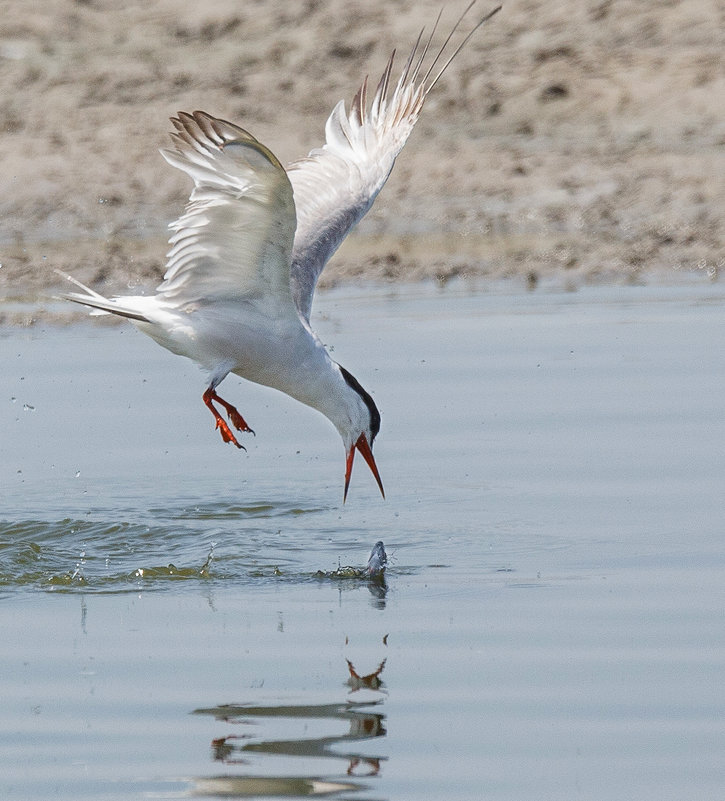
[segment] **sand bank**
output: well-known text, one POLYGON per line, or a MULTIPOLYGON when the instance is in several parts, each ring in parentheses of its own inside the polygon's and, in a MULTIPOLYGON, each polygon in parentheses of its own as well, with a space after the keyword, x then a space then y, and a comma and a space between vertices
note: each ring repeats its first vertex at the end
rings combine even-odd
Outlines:
MULTIPOLYGON (((725 170, 725 9, 715 0, 619 2, 615 0, 509 0, 500 13, 475 36, 431 95, 421 119, 375 206, 324 272, 322 285, 360 278, 397 281, 458 276, 513 277, 532 287, 543 278, 572 286, 591 281, 638 282, 686 273, 715 281, 724 268, 725 170)), ((179 214, 190 190, 185 176, 170 168, 157 152, 167 144, 168 118, 179 110, 202 109, 245 126, 287 163, 322 143, 324 121, 339 98, 350 100, 365 74, 376 80, 393 48, 406 55, 420 28, 434 22, 441 0, 383 2, 220 0, 204 4, 167 0, 122 4, 100 0, 48 0, 31 8, 21 0, 0 2, 3 24, 0 53, 0 298, 34 300, 60 284, 52 268, 66 269, 105 292, 155 286, 164 271, 166 225, 179 214)), ((452 24, 459 8, 447 5, 441 30, 452 24)), ((494 4, 479 3, 481 15, 494 4)))

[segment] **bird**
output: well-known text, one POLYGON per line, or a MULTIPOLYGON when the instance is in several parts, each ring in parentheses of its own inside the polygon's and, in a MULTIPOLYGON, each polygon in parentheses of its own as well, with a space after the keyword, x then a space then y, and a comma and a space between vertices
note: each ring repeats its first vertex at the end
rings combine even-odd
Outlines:
POLYGON ((193 179, 193 188, 183 214, 172 223, 165 275, 155 294, 105 297, 69 275, 61 274, 81 291, 64 293, 63 298, 92 308, 94 314, 118 314, 169 351, 190 358, 208 372, 208 383, 202 397, 224 442, 243 448, 233 430, 254 433, 239 410, 216 392, 229 373, 278 390, 324 414, 339 432, 345 449, 344 504, 347 499, 355 454, 359 451, 372 473, 383 498, 386 494, 372 450, 382 419, 372 396, 348 370, 336 363, 310 325, 313 296, 320 272, 354 225, 365 215, 385 183, 422 110, 426 97, 471 36, 500 9, 500 5, 480 19, 450 54, 445 54, 453 37, 476 0, 465 8, 429 65, 423 69, 441 18, 440 12, 428 37, 421 31, 397 80, 393 86, 394 50, 390 57, 369 103, 366 77, 347 109, 343 100, 335 105, 325 125, 325 144, 284 168, 273 152, 244 128, 203 111, 181 112, 171 119, 173 147, 159 151, 167 162, 193 179))

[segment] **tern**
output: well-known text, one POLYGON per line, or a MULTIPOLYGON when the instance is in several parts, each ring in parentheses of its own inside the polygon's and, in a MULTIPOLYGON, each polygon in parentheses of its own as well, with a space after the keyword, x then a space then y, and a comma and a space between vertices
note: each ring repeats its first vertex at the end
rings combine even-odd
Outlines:
POLYGON ((209 382, 202 396, 224 441, 242 447, 232 430, 254 433, 237 409, 217 394, 217 387, 230 372, 250 381, 277 389, 324 414, 339 432, 346 452, 343 504, 348 494, 355 452, 360 452, 370 469, 384 498, 384 487, 371 449, 382 419, 373 398, 350 372, 334 361, 309 324, 313 297, 320 272, 354 225, 366 214, 388 177, 421 112, 426 97, 470 37, 501 8, 484 15, 447 57, 444 52, 475 0, 458 19, 429 66, 423 69, 441 14, 425 40, 422 30, 394 87, 391 83, 395 52, 390 57, 370 103, 366 77, 347 111, 343 100, 335 106, 325 126, 325 145, 285 168, 265 145, 241 127, 202 111, 182 112, 172 119, 174 148, 160 151, 169 164, 187 174, 195 183, 184 212, 171 226, 165 277, 153 295, 105 297, 66 275, 81 291, 64 294, 64 298, 93 308, 96 314, 112 313, 128 319, 166 349, 192 359, 208 371, 209 382))

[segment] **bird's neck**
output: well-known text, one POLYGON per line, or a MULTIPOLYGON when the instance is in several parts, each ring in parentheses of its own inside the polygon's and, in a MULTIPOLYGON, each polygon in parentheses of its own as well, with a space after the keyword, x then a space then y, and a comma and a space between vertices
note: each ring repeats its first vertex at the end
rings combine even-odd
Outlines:
POLYGON ((297 400, 321 412, 332 422, 344 440, 347 450, 352 444, 352 432, 356 432, 355 437, 367 427, 369 413, 360 394, 351 387, 339 365, 330 358, 326 350, 320 345, 321 353, 316 354, 315 358, 297 364, 289 385, 279 388, 297 400))

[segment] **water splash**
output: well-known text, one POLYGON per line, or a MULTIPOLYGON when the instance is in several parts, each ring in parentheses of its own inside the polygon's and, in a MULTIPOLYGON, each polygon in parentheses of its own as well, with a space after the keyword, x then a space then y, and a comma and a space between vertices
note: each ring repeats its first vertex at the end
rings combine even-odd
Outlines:
POLYGON ((211 570, 211 566, 214 556, 214 549, 217 543, 213 541, 210 544, 210 548, 208 553, 207 558, 199 573, 200 576, 207 578, 210 576, 211 570))
POLYGON ((80 560, 76 564, 75 570, 73 572, 70 576, 70 582, 77 581, 80 583, 85 583, 84 569, 85 563, 85 558, 86 554, 85 551, 80 551, 80 560))
POLYGON ((195 506, 184 499, 179 505, 153 515, 148 510, 126 509, 89 510, 85 517, 54 520, 0 520, 0 593, 35 590, 99 592, 161 591, 182 585, 192 589, 201 584, 225 582, 267 584, 271 582, 299 583, 324 578, 353 579, 350 583, 340 582, 340 589, 353 590, 362 585, 375 584, 364 562, 357 568, 345 568, 341 565, 331 574, 318 574, 315 560, 327 559, 320 554, 322 539, 300 538, 300 530, 309 531, 297 505, 284 504, 271 516, 269 509, 247 506, 246 511, 262 512, 263 518, 232 516, 229 502, 216 504, 221 516, 212 517, 212 503, 207 510, 208 518, 184 517, 184 510, 195 506), (270 528, 268 517, 275 517, 274 527, 270 528), (276 522, 285 515, 284 526, 276 522))

